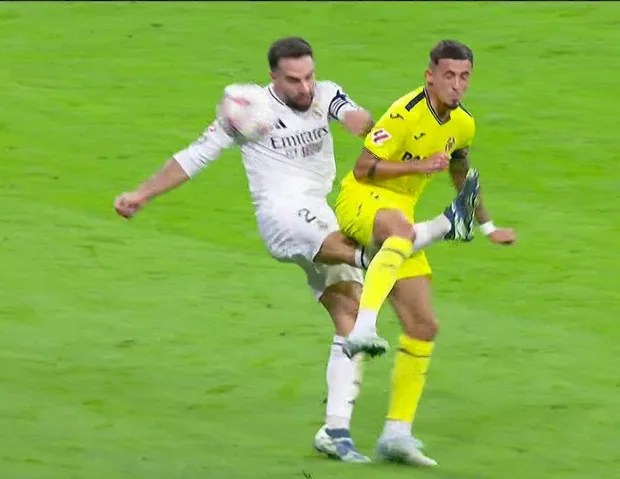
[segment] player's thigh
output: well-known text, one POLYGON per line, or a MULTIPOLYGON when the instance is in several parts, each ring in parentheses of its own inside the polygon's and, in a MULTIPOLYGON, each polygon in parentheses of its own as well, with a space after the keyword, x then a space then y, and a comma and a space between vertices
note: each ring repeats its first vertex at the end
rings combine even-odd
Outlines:
POLYGON ((306 281, 314 297, 319 300, 325 292, 331 286, 341 282, 351 282, 361 285, 363 281, 363 274, 361 270, 345 264, 324 264, 315 262, 315 258, 326 238, 332 234, 339 231, 339 227, 335 214, 324 198, 291 198, 274 208, 267 208, 260 210, 257 214, 259 229, 264 242, 271 255, 279 261, 295 263, 305 271, 306 281))
POLYGON ((361 283, 356 281, 339 281, 325 288, 319 299, 320 303, 325 307, 332 319, 337 334, 341 336, 348 336, 354 326, 358 311, 362 287, 361 283))
POLYGON ((407 216, 401 207, 394 205, 394 207, 387 209, 382 209, 376 212, 373 228, 373 239, 376 244, 382 244, 390 237, 395 235, 405 238, 413 238, 413 222, 407 216))
POLYGON ((423 276, 431 276, 432 270, 424 251, 417 251, 410 257, 405 260, 399 269, 396 276, 397 280, 423 276))
POLYGON ((403 210, 402 202, 396 196, 383 189, 364 186, 343 188, 336 201, 335 212, 342 232, 360 244, 368 246, 372 243, 377 213, 382 210, 403 210))
POLYGON ((430 275, 417 275, 399 279, 396 283, 390 295, 390 299, 402 326, 403 332, 408 336, 423 340, 429 341, 433 340, 437 333, 438 329, 438 324, 432 307, 431 284, 430 275))
MULTIPOLYGON (((320 301, 326 291, 329 291, 331 287, 340 283, 357 283, 360 287, 363 283, 363 273, 361 269, 350 266, 346 264, 328 264, 316 263, 300 257, 294 262, 303 269, 306 275, 307 283, 314 297, 320 301)), ((358 303, 358 298, 354 297, 358 303)), ((342 294, 341 289, 338 293, 342 294)))
POLYGON ((257 212, 257 216, 259 231, 267 249, 272 256, 280 261, 289 262, 296 262, 301 258, 312 261, 320 249, 324 240, 331 234, 340 230, 335 214, 323 198, 308 198, 293 198, 268 208, 263 208, 257 212))
POLYGON ((353 239, 358 243, 364 245, 369 245, 372 235, 372 224, 374 220, 374 214, 369 214, 367 208, 363 208, 366 200, 363 196, 353 192, 347 192, 346 190, 341 192, 336 201, 335 210, 336 216, 341 230, 344 235, 353 239))

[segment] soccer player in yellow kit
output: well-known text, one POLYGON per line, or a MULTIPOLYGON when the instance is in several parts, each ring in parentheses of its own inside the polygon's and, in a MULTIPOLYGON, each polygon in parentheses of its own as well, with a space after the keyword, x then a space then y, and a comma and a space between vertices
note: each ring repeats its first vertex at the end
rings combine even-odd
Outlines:
POLYGON ((377 444, 377 452, 383 459, 427 466, 436 465, 435 461, 422 453, 420 444, 412 434, 412 425, 422 392, 438 326, 431 307, 430 290, 431 268, 421 247, 438 238, 467 241, 472 240, 474 216, 489 239, 497 244, 512 244, 516 238, 512 229, 495 228, 479 196, 478 172, 469 167, 468 151, 475 132, 474 118, 460 103, 467 88, 473 65, 473 53, 468 47, 458 42, 449 40, 438 43, 430 53, 430 63, 425 75, 425 85, 405 95, 392 104, 366 137, 364 148, 353 170, 343 179, 335 210, 343 233, 363 245, 380 247, 368 268, 355 327, 347 338, 345 346, 351 356, 361 351, 373 356, 388 350, 387 342, 376 334, 377 314, 389 294, 404 331, 400 338, 392 378, 391 400, 384 430, 377 444), (448 169, 454 185, 460 192, 455 201, 424 230, 413 230, 415 205, 434 173, 448 169))

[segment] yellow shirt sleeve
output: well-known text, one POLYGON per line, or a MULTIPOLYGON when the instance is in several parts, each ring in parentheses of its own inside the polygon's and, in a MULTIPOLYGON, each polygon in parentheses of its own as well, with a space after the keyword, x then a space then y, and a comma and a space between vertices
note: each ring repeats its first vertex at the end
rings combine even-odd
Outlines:
POLYGON ((473 141, 475 134, 476 129, 474 120, 472 119, 465 132, 464 139, 464 144, 463 148, 469 148, 473 142, 473 141))
POLYGON ((405 119, 408 114, 401 105, 392 105, 374 126, 365 139, 364 144, 364 148, 378 158, 385 160, 398 160, 400 155, 404 149, 409 132, 409 128, 405 119))
POLYGON ((473 118, 465 124, 464 124, 462 128, 462 132, 459 136, 459 140, 454 151, 451 156, 452 159, 464 158, 468 155, 468 151, 472 144, 475 134, 475 123, 473 118))

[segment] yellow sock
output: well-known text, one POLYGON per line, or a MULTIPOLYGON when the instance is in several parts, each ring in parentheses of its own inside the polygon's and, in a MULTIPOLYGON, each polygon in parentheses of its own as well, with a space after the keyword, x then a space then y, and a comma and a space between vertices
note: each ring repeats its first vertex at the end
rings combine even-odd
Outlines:
POLYGON ((360 310, 369 310, 378 312, 396 282, 397 273, 406 258, 410 257, 413 251, 413 242, 409 239, 393 236, 386 240, 371 262, 365 276, 365 282, 362 294, 360 300, 360 310))
POLYGON ((405 335, 401 335, 392 376, 392 386, 390 402, 387 419, 412 423, 415 416, 426 380, 426 373, 428 369, 431 355, 434 347, 434 343, 416 339, 405 335))

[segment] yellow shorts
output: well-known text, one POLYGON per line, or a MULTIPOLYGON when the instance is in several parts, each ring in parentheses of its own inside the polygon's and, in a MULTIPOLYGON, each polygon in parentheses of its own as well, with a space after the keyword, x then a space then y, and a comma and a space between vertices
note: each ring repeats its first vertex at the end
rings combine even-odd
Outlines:
MULTIPOLYGON (((361 244, 367 246, 372 242, 374 220, 378 211, 382 209, 395 209, 401 211, 412 224, 414 220, 414 210, 411 198, 384 188, 360 183, 354 181, 344 181, 336 201, 335 211, 342 233, 361 244)), ((397 275, 397 279, 403 279, 411 277, 431 275, 432 271, 424 252, 420 251, 404 261, 397 275)))

